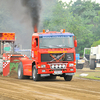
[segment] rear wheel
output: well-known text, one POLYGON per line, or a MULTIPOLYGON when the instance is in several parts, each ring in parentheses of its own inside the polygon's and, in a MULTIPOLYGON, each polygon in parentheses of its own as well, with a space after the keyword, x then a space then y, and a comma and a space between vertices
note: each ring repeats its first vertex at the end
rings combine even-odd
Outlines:
POLYGON ((34 64, 32 71, 32 77, 34 81, 39 81, 41 78, 39 73, 38 75, 38 72, 35 65, 34 64))
POLYGON ((21 61, 18 66, 18 79, 29 79, 31 77, 29 76, 24 76, 23 73, 23 66, 21 61))
POLYGON ((65 75, 64 77, 65 81, 71 81, 73 76, 71 75, 65 75))
POLYGON ((95 59, 91 59, 90 62, 90 69, 95 70, 96 66, 95 59))
POLYGON ((24 78, 23 71, 23 66, 21 61, 18 66, 18 79, 23 79, 24 78))

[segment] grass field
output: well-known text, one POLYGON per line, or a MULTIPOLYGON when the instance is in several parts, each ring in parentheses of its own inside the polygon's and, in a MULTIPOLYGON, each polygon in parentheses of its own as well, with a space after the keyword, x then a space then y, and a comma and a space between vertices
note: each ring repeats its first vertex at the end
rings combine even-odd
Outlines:
POLYGON ((100 68, 96 68, 95 70, 91 70, 88 68, 84 68, 82 69, 77 69, 76 74, 75 72, 75 77, 78 77, 91 79, 100 80, 100 68), (84 75, 88 74, 87 75, 87 76, 84 75), (83 75, 82 76, 82 74, 83 74, 83 75))

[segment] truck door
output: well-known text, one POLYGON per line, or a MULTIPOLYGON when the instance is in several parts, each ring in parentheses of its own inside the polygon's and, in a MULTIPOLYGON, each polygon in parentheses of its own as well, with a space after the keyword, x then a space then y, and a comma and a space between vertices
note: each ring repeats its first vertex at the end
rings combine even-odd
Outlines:
POLYGON ((38 38, 33 38, 32 43, 32 58, 35 59, 33 58, 38 59, 38 50, 39 46, 38 42, 38 38))

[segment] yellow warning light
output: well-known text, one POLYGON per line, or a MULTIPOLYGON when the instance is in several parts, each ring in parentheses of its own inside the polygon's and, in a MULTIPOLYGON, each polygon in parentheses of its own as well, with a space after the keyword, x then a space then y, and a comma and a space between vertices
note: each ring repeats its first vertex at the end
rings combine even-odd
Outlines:
POLYGON ((63 29, 63 33, 65 33, 65 29, 63 29))
POLYGON ((43 29, 43 33, 45 33, 45 29, 43 29))

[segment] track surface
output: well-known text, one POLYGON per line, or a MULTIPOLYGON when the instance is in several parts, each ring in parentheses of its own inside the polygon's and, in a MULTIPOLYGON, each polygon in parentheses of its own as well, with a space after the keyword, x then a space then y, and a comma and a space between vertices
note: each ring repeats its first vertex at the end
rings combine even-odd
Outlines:
POLYGON ((79 79, 74 77, 72 81, 68 82, 64 81, 64 79, 59 77, 58 76, 56 80, 44 80, 37 82, 33 81, 32 79, 28 79, 20 80, 16 78, 6 77, 4 77, 0 76, 0 100, 100 100, 100 81, 96 81, 90 80, 79 79))

